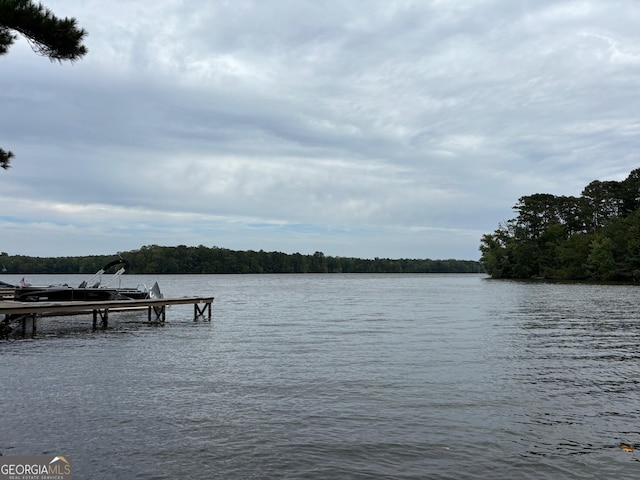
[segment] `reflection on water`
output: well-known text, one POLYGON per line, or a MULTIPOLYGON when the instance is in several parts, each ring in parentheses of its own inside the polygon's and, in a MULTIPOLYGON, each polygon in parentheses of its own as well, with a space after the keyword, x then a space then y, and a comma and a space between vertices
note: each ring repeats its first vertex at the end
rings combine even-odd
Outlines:
MULTIPOLYGON (((637 306, 631 300, 637 292, 637 287, 505 282, 513 296, 510 307, 493 312, 506 324, 510 322, 517 328, 511 329, 509 337, 514 355, 512 377, 516 385, 523 393, 523 406, 514 410, 518 412, 519 433, 528 440, 523 456, 527 458, 544 457, 549 458, 588 455, 596 468, 599 461, 607 461, 620 450, 631 451, 622 447, 638 443, 640 432, 636 427, 639 417, 638 358, 640 354, 640 323, 637 306)), ((636 455, 626 460, 637 462, 636 455)))
MULTIPOLYGON (((72 457, 79 478, 273 478, 355 478, 493 478, 634 478, 639 467, 639 371, 640 339, 636 287, 530 283, 491 281, 480 275, 234 275, 228 276, 171 276, 158 279, 166 295, 215 295, 213 324, 192 322, 192 306, 170 308, 165 328, 152 328, 134 314, 111 322, 107 333, 61 323, 33 341, 0 342, 0 401, 10 413, 0 419, 0 453, 35 454, 55 451, 72 457)), ((134 282, 152 284, 157 278, 137 277, 134 282)))

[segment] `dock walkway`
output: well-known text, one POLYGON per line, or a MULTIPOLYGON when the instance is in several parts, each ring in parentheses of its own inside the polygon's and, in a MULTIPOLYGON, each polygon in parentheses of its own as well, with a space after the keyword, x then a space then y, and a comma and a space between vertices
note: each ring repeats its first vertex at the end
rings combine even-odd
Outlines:
POLYGON ((201 318, 207 321, 211 321, 211 309, 214 297, 205 297, 195 296, 188 297, 144 299, 97 301, 32 302, 20 302, 8 300, 0 300, 0 315, 5 314, 5 323, 9 320, 22 322, 22 334, 25 335, 27 330, 27 323, 31 323, 31 335, 35 336, 37 329, 37 318, 44 315, 51 316, 58 316, 72 314, 79 314, 91 312, 93 316, 93 328, 97 329, 98 317, 104 330, 108 327, 108 318, 109 312, 125 311, 135 309, 148 309, 148 322, 166 322, 166 306, 177 305, 194 304, 194 322, 201 318))

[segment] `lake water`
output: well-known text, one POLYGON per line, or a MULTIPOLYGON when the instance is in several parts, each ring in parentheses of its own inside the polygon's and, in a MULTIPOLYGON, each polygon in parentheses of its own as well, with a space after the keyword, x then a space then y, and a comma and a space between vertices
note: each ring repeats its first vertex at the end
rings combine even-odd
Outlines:
MULTIPOLYGON (((640 310, 637 287, 492 281, 481 275, 263 275, 126 277, 127 287, 158 280, 166 296, 214 295, 213 322, 193 322, 193 306, 170 307, 164 328, 146 325, 146 312, 110 315, 110 330, 91 332, 91 317, 40 321, 37 339, 0 341, 0 451, 5 455, 59 454, 72 458, 74 479, 579 479, 640 479, 640 310), (639 447, 639 451, 623 452, 621 443, 639 447)), ((31 276, 32 283, 59 282, 79 283, 84 278, 31 276)), ((2 281, 20 280, 5 274, 2 281)))

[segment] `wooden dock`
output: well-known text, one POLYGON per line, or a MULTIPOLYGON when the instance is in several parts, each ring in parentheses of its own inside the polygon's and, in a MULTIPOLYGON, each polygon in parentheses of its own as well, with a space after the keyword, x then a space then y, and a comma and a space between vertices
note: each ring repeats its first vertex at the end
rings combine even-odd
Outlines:
POLYGON ((109 312, 128 311, 135 309, 147 309, 149 322, 165 323, 166 317, 166 306, 177 305, 194 304, 194 321, 201 319, 211 322, 211 313, 214 297, 203 297, 195 296, 190 297, 97 301, 32 302, 20 302, 8 300, 0 300, 0 315, 5 314, 4 323, 20 321, 22 325, 22 334, 26 336, 28 323, 30 323, 31 335, 35 337, 37 330, 37 318, 44 316, 59 316, 73 314, 93 313, 93 329, 97 328, 99 318, 103 329, 108 328, 108 322, 109 312))

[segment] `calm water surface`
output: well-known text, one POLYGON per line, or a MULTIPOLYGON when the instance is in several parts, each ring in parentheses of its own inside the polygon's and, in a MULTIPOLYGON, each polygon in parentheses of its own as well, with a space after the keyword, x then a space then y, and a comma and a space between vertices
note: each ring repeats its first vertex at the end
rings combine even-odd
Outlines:
MULTIPOLYGON (((127 276, 127 286, 158 280, 166 296, 215 295, 213 322, 192 322, 193 306, 170 307, 164 328, 145 325, 146 312, 112 315, 109 331, 90 332, 91 318, 40 321, 38 339, 0 341, 0 450, 4 455, 57 454, 72 457, 75 479, 579 479, 640 479, 640 310, 637 287, 554 284, 492 281, 481 275, 234 275, 230 276, 127 276), (624 452, 620 444, 638 445, 638 451, 624 452)), ((29 281, 81 283, 82 277, 33 277, 29 281)), ((20 280, 5 274, 2 281, 20 280)))

